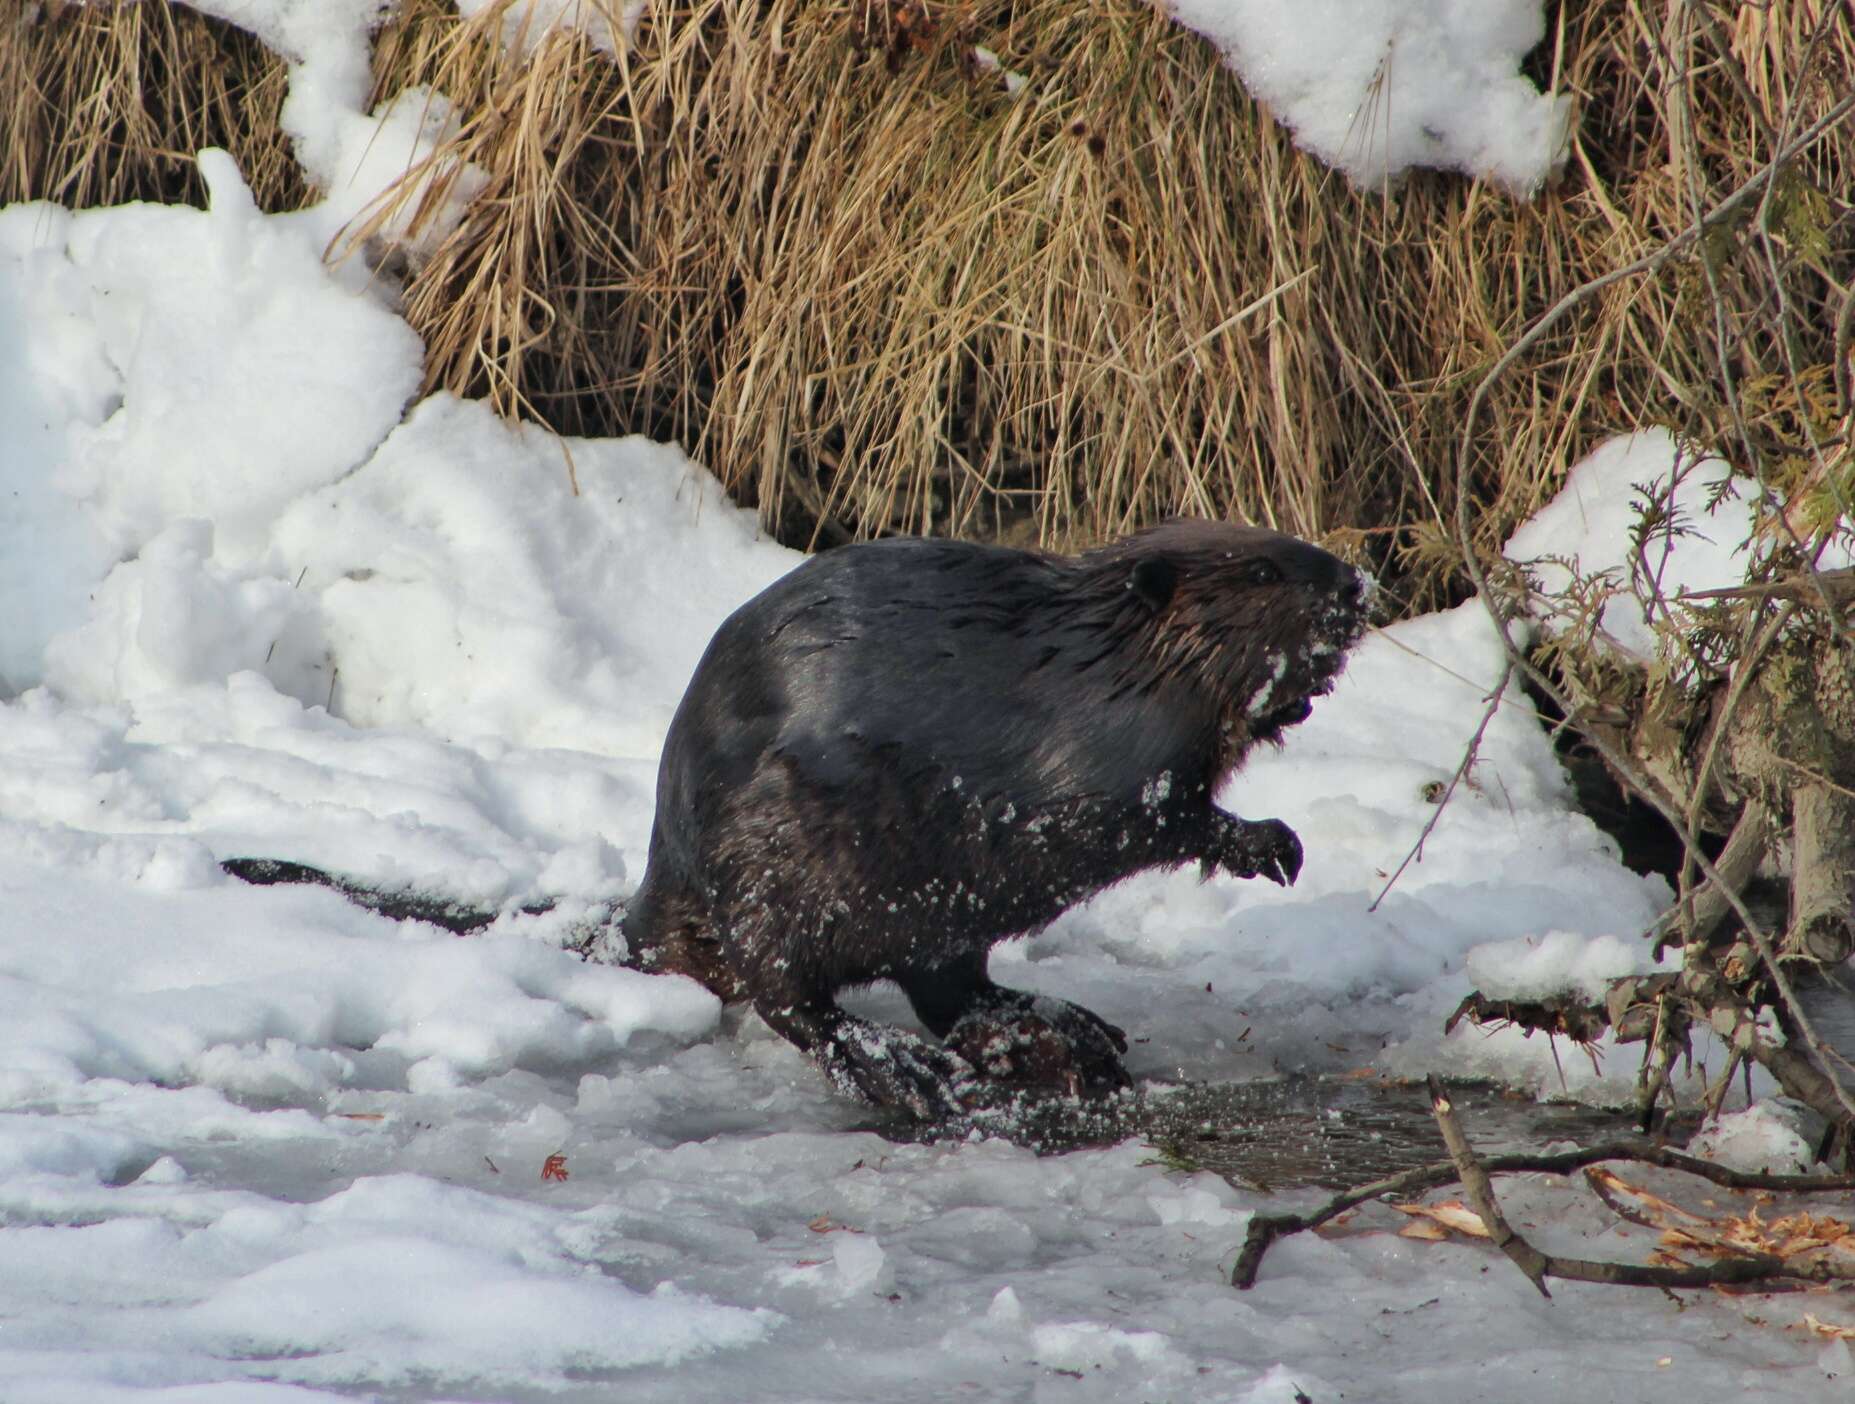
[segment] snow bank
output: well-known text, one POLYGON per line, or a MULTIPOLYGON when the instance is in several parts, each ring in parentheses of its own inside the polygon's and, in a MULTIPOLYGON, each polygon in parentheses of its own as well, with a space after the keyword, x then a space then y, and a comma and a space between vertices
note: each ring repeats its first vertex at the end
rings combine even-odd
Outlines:
MULTIPOLYGON (((1512 535, 1503 552, 1508 559, 1525 567, 1541 594, 1537 604, 1547 628, 1560 627, 1573 616, 1581 589, 1602 591, 1599 641, 1640 662, 1653 658, 1658 648, 1653 625, 1667 620, 1684 592, 1733 587, 1745 583, 1761 521, 1760 487, 1755 480, 1659 427, 1610 438, 1574 465, 1558 495, 1512 535)), ((1819 569, 1844 568, 1854 559, 1846 532, 1825 545, 1816 562, 1819 569)), ((1769 521, 1776 504, 1766 502, 1762 514, 1769 521)))
POLYGON ((1540 0, 1307 0, 1290 5, 1271 0, 1159 0, 1177 20, 1215 41, 1248 89, 1294 132, 1297 143, 1365 188, 1378 188, 1415 166, 1466 171, 1525 195, 1534 192, 1558 169, 1566 154, 1571 113, 1569 97, 1543 94, 1517 70, 1521 60, 1545 35, 1540 0))
MULTIPOLYGON (((32 430, 7 470, 28 492, 0 522, 9 582, 36 627, 8 634, 5 677, 15 691, 42 680, 45 668, 34 657, 58 626, 85 616, 88 597, 118 560, 131 566, 104 606, 124 631, 146 630, 159 653, 163 624, 139 617, 136 586, 171 593, 169 616, 229 615, 268 628, 280 626, 289 604, 276 588, 241 588, 262 557, 271 520, 286 503, 356 468, 394 425, 420 382, 422 346, 407 326, 372 299, 337 287, 303 230, 259 215, 229 156, 207 151, 200 162, 212 192, 210 211, 143 205, 72 215, 43 204, 0 211, 0 283, 28 316, 0 327, 0 345, 25 374, 0 388, 0 416, 32 430), (171 569, 210 553, 220 562, 215 573, 171 569), (130 559, 172 530, 144 567, 130 559)), ((194 639, 204 664, 223 675, 224 641, 194 639)), ((200 628, 223 632, 225 624, 209 617, 200 628)))
MULTIPOLYGON (((371 113, 364 105, 372 85, 372 33, 398 8, 397 0, 317 0, 313 5, 287 0, 181 0, 195 9, 248 31, 287 62, 289 87, 279 123, 291 140, 294 157, 324 200, 290 221, 302 226, 318 250, 375 209, 378 199, 398 178, 418 176, 409 210, 433 180, 444 180, 448 191, 417 239, 405 245, 414 255, 430 251, 453 229, 485 178, 478 171, 433 165, 434 149, 457 128, 448 99, 423 87, 408 88, 371 113)), ((404 237, 407 222, 399 217, 387 228, 404 237)))
POLYGON ((0 862, 10 905, 0 956, 0 1017, 9 1031, 0 1055, 0 1091, 8 1105, 83 1104, 94 1082, 214 1087, 242 1097, 298 1099, 389 1078, 447 1082, 523 1067, 578 1066, 609 1055, 646 1030, 685 1040, 713 1031, 716 1000, 692 982, 585 964, 515 930, 463 941, 426 927, 402 931, 319 890, 269 893, 226 881, 139 901, 118 882, 67 867, 55 892, 32 863, 0 862))

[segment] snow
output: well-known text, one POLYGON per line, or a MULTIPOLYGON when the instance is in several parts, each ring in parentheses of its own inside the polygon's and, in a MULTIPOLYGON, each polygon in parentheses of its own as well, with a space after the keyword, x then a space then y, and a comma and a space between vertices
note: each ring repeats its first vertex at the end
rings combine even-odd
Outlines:
MULTIPOLYGON (((1745 584, 1760 535, 1761 493, 1759 483, 1660 427, 1612 437, 1574 465, 1558 495, 1512 535, 1503 553, 1526 570, 1536 590, 1534 613, 1548 629, 1566 628, 1590 595, 1601 599, 1596 640, 1624 657, 1647 663, 1659 651, 1655 625, 1677 619, 1683 594, 1745 584)), ((1824 543, 1814 559, 1818 569, 1846 568, 1854 560, 1846 530, 1824 543)), ((1762 510, 1768 519, 1777 503, 1765 502, 1762 510)))
POLYGON ((1684 591, 1742 584, 1746 577, 1745 546, 1753 531, 1758 485, 1735 474, 1725 461, 1683 445, 1666 429, 1655 428, 1610 438, 1574 466, 1558 496, 1512 535, 1505 549, 1507 558, 1526 566, 1542 596, 1560 599, 1546 608, 1549 625, 1575 606, 1566 590, 1576 582, 1597 581, 1607 593, 1599 618, 1603 638, 1625 654, 1647 661, 1656 651, 1652 621, 1667 616, 1668 603, 1684 591))
POLYGON ((1786 1098, 1771 1098, 1723 1115, 1700 1129, 1689 1146, 1691 1152, 1736 1170, 1761 1173, 1788 1174, 1810 1173, 1816 1168, 1815 1146, 1821 1142, 1825 1127, 1822 1116, 1786 1098))
POLYGON ((634 39, 646 6, 645 0, 561 0, 458 0, 458 13, 468 21, 499 7, 505 46, 530 52, 551 34, 579 32, 599 50, 613 55, 634 39))
POLYGON ((1529 196, 1564 163, 1572 116, 1569 96, 1542 94, 1517 68, 1545 34, 1541 0, 1303 0, 1290 6, 1275 0, 1158 0, 1175 19, 1214 41, 1250 91, 1292 131, 1297 143, 1365 189, 1380 189, 1413 166, 1464 171, 1529 196))
POLYGON ((206 0, 184 0, 192 8, 252 33, 288 64, 289 93, 281 113, 281 125, 293 143, 295 156, 312 182, 325 191, 342 186, 359 161, 368 131, 352 119, 364 116, 362 106, 372 84, 370 32, 396 8, 396 0, 206 0))
MULTIPOLYGON (((1041 1157, 1001 1137, 892 1142, 787 1044, 688 981, 580 962, 561 947, 641 876, 663 730, 709 634, 728 611, 793 565, 680 449, 639 439, 562 441, 443 394, 418 398, 420 348, 382 282, 321 258, 335 209, 365 209, 406 148, 312 212, 261 216, 227 156, 202 152, 212 208, 0 209, 0 803, 0 1399, 26 1401, 408 1399, 847 1400, 1036 1399, 1477 1400, 1497 1359, 1507 1398, 1556 1399, 1596 1369, 1632 1399, 1819 1398, 1832 1353, 1748 1320, 1745 1306, 1566 1285, 1549 1305, 1477 1245, 1418 1245, 1381 1231, 1281 1242, 1247 1295, 1224 1282, 1250 1214, 1282 1202, 1160 1163, 1139 1143, 1041 1157), (217 861, 242 854, 288 858, 505 911, 475 937, 385 920, 319 888, 242 886, 217 861)), ((1475 731, 1504 664, 1487 617, 1474 605, 1376 634, 1281 751, 1258 756, 1223 799, 1241 813, 1290 821, 1308 848, 1297 887, 1149 875, 994 955, 996 977, 1092 1006, 1136 1036, 1128 1066, 1147 1084, 1316 1070, 1490 1077, 1550 1095, 1626 1096, 1635 1053, 1557 1060, 1543 1040, 1440 1026, 1471 983, 1537 994, 1649 967, 1641 930, 1669 897, 1575 811, 1545 734, 1516 692, 1489 722, 1477 763, 1411 865, 1376 905, 1475 731)), ((363 99, 352 58, 372 5, 216 4, 290 54, 298 146, 334 161, 363 99)), ((1566 1251, 1625 1252, 1607 1212, 1562 1186, 1518 1182, 1509 1212, 1566 1251)), ((1559 529, 1548 547, 1610 551, 1614 514, 1559 529)), ((1760 1105, 1751 1133, 1751 1155, 1795 1150, 1760 1105)), ((878 1018, 908 1017, 892 990, 857 997, 878 1018)))

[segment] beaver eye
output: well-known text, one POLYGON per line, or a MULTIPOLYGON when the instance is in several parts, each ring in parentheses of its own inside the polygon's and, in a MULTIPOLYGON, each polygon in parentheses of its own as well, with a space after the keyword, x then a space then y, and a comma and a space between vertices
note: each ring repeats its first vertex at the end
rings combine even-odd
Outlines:
POLYGON ((1243 569, 1243 576, 1246 582, 1253 586, 1266 586, 1278 583, 1283 579, 1282 571, 1273 561, 1266 559, 1258 559, 1247 563, 1243 569))

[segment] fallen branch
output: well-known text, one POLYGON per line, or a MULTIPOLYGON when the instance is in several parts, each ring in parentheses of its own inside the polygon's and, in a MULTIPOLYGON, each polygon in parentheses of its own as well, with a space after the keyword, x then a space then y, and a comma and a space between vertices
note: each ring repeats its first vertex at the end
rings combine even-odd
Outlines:
POLYGON ((1515 1231, 1506 1221, 1495 1198, 1488 1172, 1475 1156, 1450 1102, 1438 1078, 1432 1073, 1427 1080, 1432 1100, 1432 1110, 1455 1168, 1473 1207, 1487 1229, 1492 1242, 1516 1264, 1545 1298, 1552 1296, 1543 1282, 1551 1261, 1515 1231))
POLYGON ((1760 800, 1748 799, 1719 856, 1714 861, 1721 883, 1710 882, 1689 890, 1656 925, 1655 959, 1659 962, 1665 945, 1706 944, 1732 912, 1726 890, 1742 894, 1771 847, 1771 816, 1760 800))
POLYGON ((1777 1255, 1755 1251, 1703 1265, 1674 1267, 1591 1260, 1547 1254, 1530 1243, 1507 1223, 1499 1208, 1487 1170, 1476 1157, 1450 1101, 1439 1080, 1433 1074, 1428 1078, 1433 1112, 1472 1206, 1487 1228, 1493 1242, 1514 1262, 1544 1297, 1552 1297, 1543 1280, 1548 1277, 1601 1284, 1651 1286, 1666 1289, 1738 1285, 1756 1281, 1821 1280, 1841 1273, 1822 1273, 1817 1269, 1798 1272, 1777 1255))
MULTIPOLYGON (((1489 1174, 1540 1173, 1566 1176, 1607 1161, 1626 1161, 1686 1172, 1725 1188, 1800 1193, 1855 1189, 1855 1175, 1784 1175, 1756 1172, 1740 1172, 1656 1143, 1618 1140, 1563 1152, 1508 1154, 1482 1157, 1479 1164, 1489 1174)), ((1232 1285, 1243 1291, 1254 1286, 1262 1258, 1274 1241, 1322 1226, 1361 1204, 1389 1196, 1410 1196, 1460 1182, 1460 1172, 1453 1158, 1432 1163, 1341 1192, 1310 1213, 1254 1214, 1232 1271, 1232 1285)))
POLYGON ((1831 783, 1815 782, 1797 786, 1793 795, 1794 852, 1791 926, 1784 939, 1786 952, 1808 958, 1829 969, 1841 965, 1855 949, 1855 801, 1831 783))
POLYGON ((1642 1128, 1647 1131, 1654 1096, 1666 1085, 1666 1063, 1688 1047, 1688 1031, 1696 1025, 1711 1028, 1735 1060, 1749 1058, 1765 1068, 1787 1093, 1824 1117, 1832 1130, 1818 1153, 1833 1165, 1851 1150, 1838 1084, 1804 1048, 1760 1025, 1760 1009, 1770 1004, 1758 991, 1758 966, 1750 947, 1732 948, 1720 955, 1697 946, 1688 948, 1682 970, 1614 979, 1603 1002, 1582 1002, 1571 996, 1530 1001, 1491 999, 1475 991, 1465 998, 1445 1023, 1446 1033, 1462 1020, 1572 1038, 1588 1047, 1609 1027, 1618 1044, 1650 1040, 1645 1057, 1661 1067, 1644 1091, 1642 1128), (1730 979, 1722 964, 1735 970, 1730 979))

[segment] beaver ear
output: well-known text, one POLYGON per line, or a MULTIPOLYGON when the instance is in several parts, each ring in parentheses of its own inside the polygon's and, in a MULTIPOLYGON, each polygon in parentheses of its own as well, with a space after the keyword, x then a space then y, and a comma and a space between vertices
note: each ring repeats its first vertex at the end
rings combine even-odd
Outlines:
POLYGON ((1169 558, 1162 556, 1141 557, 1134 565, 1126 586, 1155 612, 1164 608, 1170 601, 1177 585, 1178 573, 1176 564, 1169 558))

